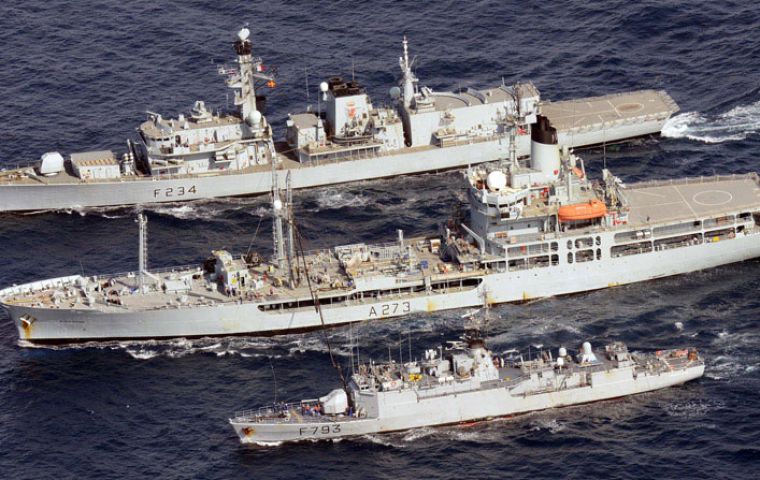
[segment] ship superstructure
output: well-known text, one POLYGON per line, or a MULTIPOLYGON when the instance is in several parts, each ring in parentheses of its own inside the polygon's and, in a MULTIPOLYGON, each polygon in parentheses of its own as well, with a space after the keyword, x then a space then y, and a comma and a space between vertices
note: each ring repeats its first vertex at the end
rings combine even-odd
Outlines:
POLYGON ((623 342, 609 343, 600 353, 594 352, 589 342, 584 342, 574 356, 564 346, 555 351, 541 349, 524 355, 512 350, 500 355, 491 351, 480 337, 468 337, 462 342, 451 342, 448 348, 428 349, 421 360, 362 364, 357 367, 345 389, 336 389, 321 397, 290 404, 282 403, 236 413, 230 423, 244 444, 275 445, 285 442, 335 439, 433 426, 471 422, 622 397, 678 385, 703 376, 705 364, 694 348, 662 350, 652 353, 631 353, 623 342))
POLYGON ((264 97, 256 94, 257 82, 273 84, 274 78, 262 70, 263 64, 261 58, 253 56, 249 30, 244 28, 239 31, 234 47, 237 57, 238 68, 220 68, 220 74, 227 76, 227 86, 234 91, 234 101, 237 111, 228 114, 211 112, 201 100, 196 101, 189 115, 181 115, 175 119, 165 119, 159 114, 149 112, 149 119, 140 126, 136 157, 142 162, 143 171, 151 176, 172 175, 205 174, 210 172, 243 171, 252 166, 266 165, 276 159, 271 127, 263 113, 264 97))
MULTIPOLYGON (((295 256, 291 189, 272 189, 275 245, 273 259, 216 251, 203 265, 153 270, 139 289, 139 274, 86 276, 74 275, 0 289, 0 303, 8 310, 22 340, 34 343, 62 343, 92 340, 255 334, 268 335, 316 329, 359 321, 402 317, 413 314, 481 305, 484 297, 490 303, 511 302, 587 291, 685 273, 760 257, 760 183, 757 174, 689 178, 627 185, 605 169, 601 181, 590 181, 583 160, 557 145, 557 133, 541 115, 531 130, 533 156, 528 161, 514 156, 496 168, 471 168, 466 175, 467 205, 439 231, 424 237, 407 238, 400 230, 395 240, 379 244, 354 243, 295 256), (318 302, 322 316, 314 308, 318 302)), ((291 179, 276 180, 288 186, 291 179)))
POLYGON ((649 90, 558 102, 542 102, 534 84, 527 82, 479 90, 468 88, 459 92, 436 92, 418 83, 404 38, 400 83, 390 89, 391 106, 374 105, 360 82, 334 77, 320 84, 318 106, 290 116, 286 122, 285 143, 276 148, 271 127, 264 114, 265 101, 261 88, 276 85, 273 75, 254 54, 249 29, 240 29, 233 45, 238 62, 235 68, 219 67, 228 87, 234 91, 234 112, 214 111, 202 101, 196 101, 190 112, 170 119, 152 111, 138 130, 138 140, 128 140, 124 154, 106 150, 68 154, 68 158, 58 152, 47 152, 37 164, 0 172, 0 211, 56 210, 182 201, 269 193, 272 189, 271 164, 281 171, 280 182, 289 175, 291 188, 298 189, 417 173, 454 169, 507 158, 515 151, 519 157, 530 153, 530 128, 539 112, 561 123, 560 142, 571 147, 615 142, 659 132, 663 124, 679 108, 666 92, 649 90))
MULTIPOLYGON (((407 39, 403 40, 403 55, 399 61, 401 69, 400 87, 393 87, 390 91, 393 107, 374 107, 364 88, 356 80, 345 81, 340 77, 334 77, 320 85, 324 110, 289 115, 287 137, 290 146, 294 148, 300 162, 311 162, 379 155, 402 151, 411 147, 442 147, 478 143, 486 143, 499 139, 518 148, 516 138, 510 138, 510 134, 526 135, 540 110, 540 95, 533 83, 520 83, 513 86, 502 85, 481 91, 469 88, 460 92, 435 92, 427 87, 420 87, 409 58, 407 39)), ((524 153, 527 142, 521 142, 520 150, 524 153)), ((500 152, 504 155, 509 151, 504 149, 500 152)))

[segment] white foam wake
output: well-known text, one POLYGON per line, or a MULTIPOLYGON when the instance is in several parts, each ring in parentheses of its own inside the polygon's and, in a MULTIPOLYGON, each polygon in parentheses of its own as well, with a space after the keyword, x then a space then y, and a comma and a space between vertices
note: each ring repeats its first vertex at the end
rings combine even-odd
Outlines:
POLYGON ((362 207, 366 205, 369 201, 367 198, 360 194, 355 194, 335 188, 331 188, 327 189, 321 190, 317 193, 316 201, 318 205, 318 210, 326 210, 362 207))
POLYGON ((667 121, 662 129, 662 136, 672 138, 686 138, 707 143, 718 143, 743 140, 752 133, 760 133, 760 101, 753 104, 735 107, 728 111, 719 115, 710 117, 696 112, 688 112, 674 116, 667 121))

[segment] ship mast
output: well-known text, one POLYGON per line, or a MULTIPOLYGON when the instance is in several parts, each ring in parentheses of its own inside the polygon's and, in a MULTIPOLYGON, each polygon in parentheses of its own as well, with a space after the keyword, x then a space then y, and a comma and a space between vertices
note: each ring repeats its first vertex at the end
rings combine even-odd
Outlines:
POLYGON ((139 226, 139 240, 138 263, 138 267, 139 291, 141 294, 145 293, 145 278, 147 267, 148 252, 147 247, 147 219, 142 211, 140 211, 137 218, 137 222, 139 226))
POLYGON ((227 85, 236 90, 234 102, 238 107, 242 119, 247 122, 253 127, 257 127, 261 121, 262 117, 256 106, 256 95, 254 83, 255 70, 257 67, 252 56, 252 45, 249 39, 250 30, 244 26, 237 34, 237 40, 234 45, 235 50, 238 56, 239 70, 239 79, 232 79, 227 85))
POLYGON ((285 212, 287 223, 287 258, 289 278, 291 285, 296 285, 301 282, 294 277, 296 277, 293 264, 293 258, 295 258, 294 225, 292 204, 293 206, 291 183, 291 175, 289 171, 286 176, 286 199, 285 212))
POLYGON ((414 61, 410 62, 408 54, 408 43, 405 35, 403 38, 403 56, 399 58, 399 62, 402 72, 402 81, 401 79, 403 106, 410 107, 415 93, 415 86, 418 80, 413 74, 411 68, 414 61))
POLYGON ((283 234, 283 218, 286 214, 285 209, 287 206, 283 204, 277 175, 276 164, 272 161, 272 204, 274 220, 273 223, 273 238, 274 242, 273 249, 273 261, 280 270, 284 269, 285 265, 285 244, 283 234))

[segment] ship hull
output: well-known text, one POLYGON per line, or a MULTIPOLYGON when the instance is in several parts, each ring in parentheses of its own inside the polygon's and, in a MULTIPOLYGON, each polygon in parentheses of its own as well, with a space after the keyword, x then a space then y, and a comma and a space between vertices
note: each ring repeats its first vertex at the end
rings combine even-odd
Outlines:
MULTIPOLYGON (((551 267, 492 273, 476 277, 480 282, 479 286, 463 287, 453 286, 449 289, 345 302, 322 306, 324 324, 312 307, 267 310, 257 303, 230 303, 202 306, 176 306, 150 310, 127 311, 120 307, 111 307, 109 311, 79 310, 36 307, 2 303, 18 330, 21 340, 33 343, 70 343, 108 339, 144 339, 238 335, 268 335, 299 332, 361 321, 398 318, 415 314, 482 305, 485 295, 491 303, 507 303, 594 290, 691 272, 760 257, 760 234, 742 234, 731 239, 625 257, 610 257, 608 248, 600 261, 559 265, 551 267)), ((603 245, 611 243, 613 233, 605 231, 603 245)))
MULTIPOLYGON (((67 179, 43 178, 36 181, 0 183, 0 212, 58 210, 178 202, 216 198, 263 194, 271 191, 272 183, 271 169, 259 166, 255 171, 214 173, 173 177, 127 177, 118 180, 96 181, 81 181, 73 177, 67 179)), ((302 189, 405 175, 462 168, 509 157, 509 138, 497 139, 443 147, 424 147, 367 158, 310 164, 299 164, 290 160, 285 162, 290 168, 281 168, 278 177, 283 187, 289 172, 291 189, 302 189)), ((630 119, 613 125, 594 124, 558 131, 562 144, 574 147, 617 142, 637 137, 658 133, 671 112, 667 111, 656 116, 630 119)), ((523 156, 530 154, 530 135, 519 135, 517 139, 517 154, 523 156)))
POLYGON ((584 404, 648 392, 679 385, 701 377, 704 372, 704 363, 687 368, 658 374, 640 374, 635 378, 630 369, 620 372, 598 372, 591 374, 590 386, 526 395, 511 393, 507 387, 484 389, 450 395, 437 395, 427 398, 413 391, 398 392, 397 398, 386 400, 395 404, 388 416, 364 419, 343 419, 339 417, 319 422, 311 421, 283 423, 247 422, 231 418, 230 422, 243 443, 267 445, 306 440, 325 440, 438 426, 487 420, 524 414, 549 409, 584 404), (407 396, 409 401, 403 401, 402 396, 407 396))

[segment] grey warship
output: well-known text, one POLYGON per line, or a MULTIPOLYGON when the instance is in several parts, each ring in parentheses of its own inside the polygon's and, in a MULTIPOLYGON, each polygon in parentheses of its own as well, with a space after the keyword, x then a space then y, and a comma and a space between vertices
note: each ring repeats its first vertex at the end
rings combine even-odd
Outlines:
POLYGON ((704 362, 693 348, 662 350, 651 353, 633 353, 621 341, 608 344, 598 356, 588 342, 584 342, 576 355, 570 355, 564 346, 557 349, 556 358, 550 350, 539 350, 535 357, 519 355, 514 350, 508 355, 498 355, 488 349, 480 337, 469 337, 463 342, 453 342, 448 349, 429 349, 418 361, 361 364, 356 368, 345 388, 338 388, 321 397, 290 404, 282 403, 236 413, 229 421, 242 443, 271 447, 287 442, 339 439, 425 427, 484 421, 553 408, 589 403, 653 391, 685 383, 704 375, 704 362))
POLYGON ((571 147, 619 141, 660 132, 665 121, 679 108, 666 92, 649 90, 559 102, 542 102, 537 88, 530 82, 481 90, 469 89, 459 92, 436 92, 418 83, 404 38, 400 87, 391 88, 392 108, 374 106, 360 83, 334 77, 320 84, 319 108, 288 116, 284 143, 275 143, 272 129, 264 114, 265 99, 262 88, 275 85, 275 80, 254 52, 248 28, 239 30, 234 46, 238 65, 234 68, 219 68, 234 96, 235 112, 216 112, 197 100, 189 113, 170 119, 152 111, 138 129, 138 138, 127 140, 127 150, 121 155, 108 150, 69 153, 46 152, 35 165, 0 171, 0 212, 55 210, 172 202, 269 193, 272 189, 271 164, 281 171, 281 181, 289 174, 291 188, 298 189, 409 174, 460 168, 505 158, 513 146, 520 156, 529 154, 530 126, 541 112, 558 125, 561 142, 571 147))
POLYGON ((82 342, 109 339, 140 339, 234 335, 275 335, 323 328, 360 321, 397 318, 443 310, 479 306, 486 297, 488 304, 514 302, 606 288, 691 272, 760 257, 760 179, 756 173, 679 179, 626 184, 604 168, 601 180, 590 180, 583 160, 558 144, 558 134, 546 117, 538 116, 531 133, 531 157, 520 160, 515 153, 500 165, 472 167, 464 174, 468 202, 439 231, 423 237, 408 238, 399 230, 397 238, 376 244, 354 243, 298 254, 291 189, 278 189, 278 169, 272 169, 273 256, 269 259, 217 250, 202 264, 158 270, 148 268, 145 221, 140 222, 140 265, 132 273, 85 276, 79 274, 9 286, 0 291, 0 301, 16 327, 22 345, 82 342))

